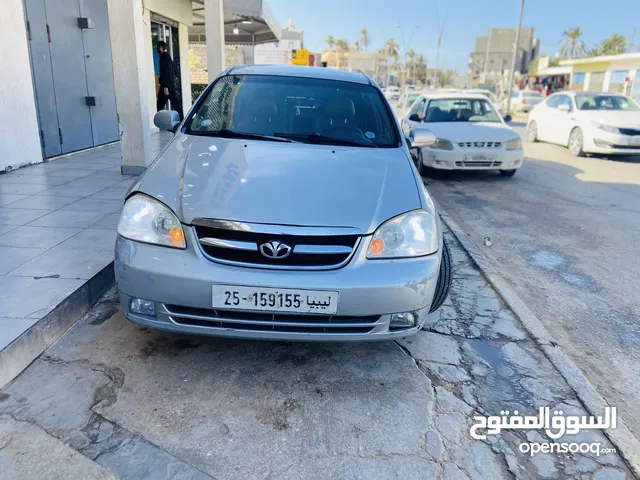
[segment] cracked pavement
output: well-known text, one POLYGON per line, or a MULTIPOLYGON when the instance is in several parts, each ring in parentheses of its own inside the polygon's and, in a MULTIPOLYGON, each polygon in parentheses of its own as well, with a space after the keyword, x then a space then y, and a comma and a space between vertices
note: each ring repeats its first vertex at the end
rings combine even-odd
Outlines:
MULTIPOLYGON (((133 326, 117 311, 117 299, 112 291, 70 331, 0 393, 0 479, 42 478, 201 479, 323 479, 493 479, 566 478, 608 480, 629 479, 633 477, 617 454, 522 454, 518 447, 523 442, 551 442, 542 431, 508 430, 480 441, 469 437, 473 414, 497 415, 503 409, 534 415, 542 405, 579 415, 588 415, 574 393, 526 333, 449 233, 455 280, 445 306, 429 318, 424 331, 395 343, 327 344, 251 342, 169 334, 133 326)), ((600 442, 603 448, 613 447, 601 431, 591 430, 559 439, 564 442, 600 442)))

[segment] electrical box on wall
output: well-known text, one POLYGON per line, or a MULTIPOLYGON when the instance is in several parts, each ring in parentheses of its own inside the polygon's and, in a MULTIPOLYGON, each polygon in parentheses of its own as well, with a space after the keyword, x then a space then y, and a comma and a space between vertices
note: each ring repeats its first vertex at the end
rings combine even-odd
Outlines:
POLYGON ((81 29, 91 29, 95 28, 95 25, 92 19, 87 17, 78 17, 77 20, 78 27, 81 29))

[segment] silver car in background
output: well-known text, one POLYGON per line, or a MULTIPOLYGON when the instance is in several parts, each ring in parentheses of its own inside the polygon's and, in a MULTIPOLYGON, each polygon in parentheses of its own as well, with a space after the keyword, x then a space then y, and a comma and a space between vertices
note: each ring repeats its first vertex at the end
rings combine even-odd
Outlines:
POLYGON ((176 135, 128 193, 120 220, 115 251, 116 281, 125 316, 137 324, 170 331, 245 338, 304 340, 373 340, 403 337, 417 332, 430 312, 439 307, 447 295, 451 278, 450 260, 434 206, 409 155, 409 147, 427 146, 436 139, 428 131, 416 129, 405 140, 380 89, 364 74, 325 69, 300 67, 245 66, 228 69, 209 86, 179 126, 175 112, 161 111, 155 117, 157 127, 174 131, 176 135))

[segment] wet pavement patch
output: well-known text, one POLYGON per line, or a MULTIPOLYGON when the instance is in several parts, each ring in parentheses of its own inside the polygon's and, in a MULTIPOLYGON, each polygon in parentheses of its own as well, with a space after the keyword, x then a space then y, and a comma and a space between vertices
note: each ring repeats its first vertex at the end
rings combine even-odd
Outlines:
POLYGON ((533 266, 540 268, 552 273, 556 277, 577 288, 586 291, 594 293, 598 291, 598 284, 592 277, 573 271, 570 267, 571 262, 569 257, 559 252, 546 249, 532 252, 527 258, 528 263, 533 266))

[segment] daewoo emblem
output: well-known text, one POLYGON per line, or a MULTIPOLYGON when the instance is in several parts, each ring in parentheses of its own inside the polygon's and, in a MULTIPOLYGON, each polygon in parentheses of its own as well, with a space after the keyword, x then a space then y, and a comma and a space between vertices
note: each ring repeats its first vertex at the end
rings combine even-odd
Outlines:
POLYGON ((268 258, 275 259, 283 259, 288 257, 292 253, 292 248, 288 245, 276 240, 272 240, 272 241, 262 244, 259 248, 262 255, 268 258))

